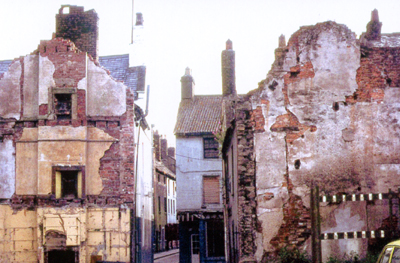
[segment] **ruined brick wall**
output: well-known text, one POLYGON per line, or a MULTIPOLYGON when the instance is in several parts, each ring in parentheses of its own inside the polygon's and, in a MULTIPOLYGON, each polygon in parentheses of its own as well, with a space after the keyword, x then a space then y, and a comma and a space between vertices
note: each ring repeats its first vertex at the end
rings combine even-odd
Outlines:
POLYGON ((258 131, 254 128, 259 116, 256 110, 252 111, 251 102, 247 99, 240 99, 233 97, 226 97, 223 104, 224 112, 223 118, 224 118, 222 130, 226 131, 224 140, 223 151, 224 168, 223 181, 224 217, 226 232, 226 259, 230 262, 255 262, 255 256, 257 248, 256 243, 258 226, 257 219, 257 208, 255 170, 256 166, 254 152, 254 133, 258 131))
POLYGON ((252 258, 256 251, 256 246, 255 242, 256 236, 254 230, 257 226, 256 208, 257 204, 255 199, 256 195, 256 184, 254 176, 256 163, 254 153, 254 126, 251 114, 251 105, 249 101, 246 101, 236 107, 236 123, 238 146, 237 166, 238 174, 238 203, 239 211, 238 220, 240 236, 240 253, 242 259, 252 258))
MULTIPOLYGON (((321 194, 336 194, 385 193, 399 185, 395 178, 400 169, 398 148, 400 144, 399 129, 400 110, 397 102, 400 97, 400 87, 399 35, 374 33, 379 37, 357 39, 347 27, 333 22, 327 22, 302 28, 293 34, 286 46, 280 44, 276 52, 276 59, 266 79, 250 96, 254 129, 254 154, 256 158, 257 219, 258 218, 255 260, 262 262, 285 246, 302 249, 310 247, 310 187, 312 183, 319 185, 321 194)), ((387 200, 334 203, 321 203, 320 214, 322 220, 321 229, 323 233, 385 229, 390 230, 387 223, 394 211, 387 200)), ((322 255, 324 260, 327 256, 348 253, 348 245, 362 256, 373 241, 366 239, 322 241, 322 255)))

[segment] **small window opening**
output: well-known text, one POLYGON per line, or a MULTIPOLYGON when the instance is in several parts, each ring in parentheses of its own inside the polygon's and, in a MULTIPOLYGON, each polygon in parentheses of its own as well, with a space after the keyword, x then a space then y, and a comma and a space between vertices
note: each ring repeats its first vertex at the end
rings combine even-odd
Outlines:
POLYGON ((61 190, 62 198, 69 199, 73 199, 78 197, 78 172, 76 171, 61 171, 61 190))
POLYGON ((294 167, 295 165, 295 169, 299 169, 301 165, 301 162, 298 158, 296 161, 295 159, 294 167))
POLYGON ((278 86, 278 83, 274 80, 271 85, 268 86, 269 89, 273 91, 277 88, 275 87, 278 86))
POLYGON ((219 143, 213 138, 204 138, 203 142, 204 150, 204 157, 205 159, 212 158, 219 158, 219 143))
POLYGON ((290 72, 290 78, 294 78, 298 76, 300 73, 300 71, 296 71, 294 72, 290 72))
POLYGON ((55 113, 57 117, 58 120, 65 119, 71 119, 71 94, 55 94, 54 97, 55 113))
POLYGON ((392 82, 393 81, 389 78, 386 79, 388 85, 390 86, 392 82))
POLYGON ((338 102, 334 102, 333 106, 333 110, 336 111, 340 110, 339 109, 339 103, 338 102))

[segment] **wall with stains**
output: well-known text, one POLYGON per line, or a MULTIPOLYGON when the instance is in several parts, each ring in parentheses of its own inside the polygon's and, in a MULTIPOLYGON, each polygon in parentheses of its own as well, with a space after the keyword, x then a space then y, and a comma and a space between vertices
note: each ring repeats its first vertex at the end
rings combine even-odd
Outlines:
MULTIPOLYGON (((80 50, 70 40, 58 38, 41 42, 37 49, 29 55, 14 60, 7 71, 0 76, 0 98, 8 103, 0 103, 0 246, 1 262, 47 262, 48 251, 72 249, 78 256, 80 262, 90 262, 93 256, 105 261, 122 262, 130 262, 132 243, 131 225, 135 184, 134 175, 134 97, 132 91, 121 82, 117 81, 96 61, 80 50), (79 169, 76 181, 76 192, 82 191, 82 195, 75 194, 73 198, 56 194, 63 186, 57 182, 58 170, 79 169), (63 101, 61 95, 67 97, 67 102, 63 101)), ((98 18, 92 9, 89 16, 98 18)), ((71 8, 77 12, 81 9, 71 8)))
MULTIPOLYGON (((360 40, 346 26, 329 21, 311 26, 302 27, 292 35, 286 46, 283 40, 275 53, 276 59, 266 79, 259 83, 259 88, 243 97, 239 105, 251 102, 252 108, 251 114, 253 130, 247 132, 247 139, 254 132, 254 154, 256 161, 255 179, 256 183, 257 227, 243 230, 242 235, 253 234, 256 249, 253 253, 256 261, 263 262, 283 247, 292 245, 311 253, 310 187, 313 183, 319 186, 321 195, 383 193, 397 189, 400 184, 397 178, 400 171, 398 149, 400 136, 398 131, 400 118, 399 101, 400 97, 398 76, 400 63, 398 59, 400 50, 399 34, 380 34, 378 39, 369 39, 363 35, 360 40)), ((389 200, 367 201, 355 202, 323 202, 320 209, 322 233, 357 231, 384 230, 388 233, 392 232, 391 220, 389 200)), ((381 241, 362 238, 350 240, 336 240, 322 241, 322 256, 324 260, 331 255, 339 256, 353 252, 363 256, 381 241)), ((238 139, 238 156, 241 152, 252 151, 251 147, 238 139)), ((240 120, 235 115, 234 120, 237 126, 240 120)), ((246 194, 241 195, 246 200, 246 194)))
POLYGON ((101 256, 103 261, 122 262, 129 262, 130 250, 130 216, 129 209, 112 208, 95 208, 83 209, 78 207, 72 208, 40 208, 35 211, 24 211, 14 212, 8 205, 0 205, 0 252, 2 256, 0 262, 45 262, 44 252, 48 246, 55 244, 50 239, 46 238, 47 234, 51 232, 58 232, 66 235, 66 246, 73 247, 79 247, 79 262, 90 262, 91 255, 96 255, 101 256))

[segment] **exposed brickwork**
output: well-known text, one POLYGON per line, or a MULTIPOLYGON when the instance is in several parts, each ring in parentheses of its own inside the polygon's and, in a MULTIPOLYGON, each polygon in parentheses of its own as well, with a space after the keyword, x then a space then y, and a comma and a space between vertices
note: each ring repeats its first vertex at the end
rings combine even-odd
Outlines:
POLYGON ((286 139, 287 143, 291 143, 297 139, 304 136, 304 133, 308 130, 312 131, 310 132, 314 132, 317 130, 316 126, 312 126, 303 124, 299 122, 298 118, 291 112, 287 109, 287 114, 281 115, 276 118, 276 122, 271 126, 270 130, 276 132, 286 132, 286 139))
POLYGON ((98 15, 94 10, 90 10, 85 12, 83 7, 73 6, 69 6, 69 14, 63 14, 63 7, 60 9, 59 14, 56 15, 56 37, 62 37, 60 38, 70 39, 81 50, 88 53, 92 58, 98 61, 98 15))
POLYGON ((254 122, 252 116, 252 111, 250 101, 244 101, 236 104, 235 113, 236 111, 235 121, 237 132, 238 153, 237 159, 238 181, 238 225, 240 248, 240 260, 253 258, 256 248, 255 238, 256 240, 256 226, 257 222, 256 211, 256 192, 255 171, 256 167, 254 152, 254 122))
POLYGON ((291 105, 290 104, 290 103, 288 95, 288 85, 292 84, 293 83, 301 81, 302 79, 313 78, 315 77, 315 74, 313 66, 311 62, 306 62, 306 63, 292 67, 290 68, 290 72, 284 75, 284 87, 282 92, 283 92, 285 99, 285 106, 291 105))
POLYGON ((357 72, 356 81, 357 79, 358 88, 354 95, 346 98, 347 103, 364 102, 382 102, 384 98, 384 91, 385 87, 400 87, 400 77, 398 73, 400 70, 400 48, 394 48, 390 47, 382 48, 374 48, 362 47, 361 50, 362 55, 360 62, 360 67, 357 72))
MULTIPOLYGON (((263 132, 266 130, 264 129, 265 123, 265 119, 263 114, 263 110, 261 106, 257 106, 257 108, 252 111, 251 116, 255 126, 255 132, 263 132)), ((266 105, 267 109, 269 106, 269 101, 265 100, 262 100, 261 103, 265 105, 266 105)))
POLYGON ((304 205, 300 197, 299 197, 291 193, 288 202, 284 204, 283 209, 283 223, 279 230, 277 235, 269 242, 278 249, 282 248, 286 246, 300 247, 311 235, 311 218, 310 211, 304 205))

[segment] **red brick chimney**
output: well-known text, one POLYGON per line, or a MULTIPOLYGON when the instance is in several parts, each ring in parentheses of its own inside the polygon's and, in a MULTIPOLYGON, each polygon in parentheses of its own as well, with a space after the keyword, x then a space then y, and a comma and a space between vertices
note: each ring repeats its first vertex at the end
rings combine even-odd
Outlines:
POLYGON ((366 39, 371 40, 380 40, 381 38, 381 30, 382 24, 379 20, 379 16, 378 11, 379 10, 375 9, 371 12, 371 20, 367 25, 367 31, 365 37, 366 39))
POLYGON ((181 77, 181 98, 182 100, 187 99, 193 99, 194 95, 194 89, 195 85, 193 77, 191 76, 191 72, 190 68, 186 68, 185 73, 185 75, 181 77))
POLYGON ((222 71, 222 91, 224 96, 232 95, 236 95, 235 76, 235 52, 232 48, 232 41, 228 39, 226 43, 226 50, 222 51, 221 57, 222 71))
POLYGON ((59 12, 56 16, 56 37, 60 37, 62 38, 71 40, 81 51, 86 52, 94 59, 98 62, 98 44, 99 40, 98 29, 98 21, 99 19, 97 14, 94 10, 84 11, 84 7, 69 5, 62 5, 59 12))

